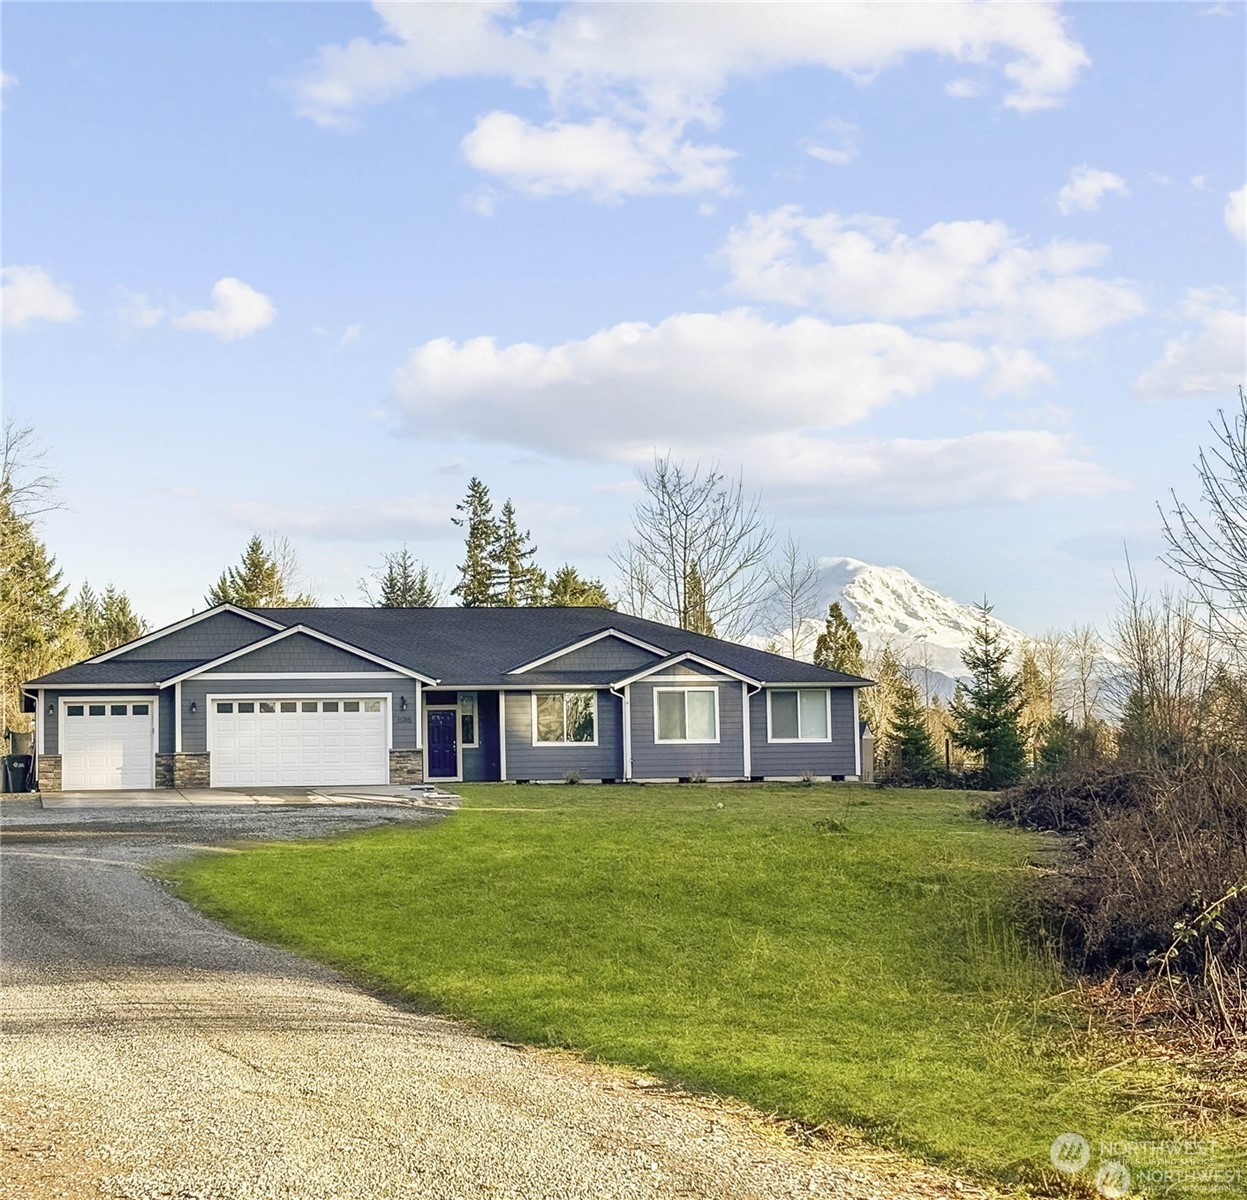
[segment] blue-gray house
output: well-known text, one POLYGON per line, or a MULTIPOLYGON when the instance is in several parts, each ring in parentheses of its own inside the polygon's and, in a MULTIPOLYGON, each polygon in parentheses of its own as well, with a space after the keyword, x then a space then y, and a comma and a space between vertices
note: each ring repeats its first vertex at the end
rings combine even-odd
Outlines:
POLYGON ((631 780, 857 778, 862 774, 857 691, 870 681, 602 608, 252 609, 222 605, 24 685, 36 713, 36 767, 42 790, 403 784, 425 781, 631 780))

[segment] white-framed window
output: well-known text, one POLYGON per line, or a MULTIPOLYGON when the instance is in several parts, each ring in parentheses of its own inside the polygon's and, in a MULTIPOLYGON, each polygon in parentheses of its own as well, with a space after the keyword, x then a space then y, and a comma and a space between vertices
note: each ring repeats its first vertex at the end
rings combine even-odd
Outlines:
POLYGON ((719 742, 718 693, 717 687, 693 687, 673 688, 655 687, 654 692, 654 736, 657 743, 715 743, 719 742))
POLYGON ((460 715, 460 744, 466 748, 478 747, 477 705, 477 692, 462 692, 457 695, 460 715))
POLYGON ((597 745, 596 718, 597 696, 595 691, 569 691, 534 692, 532 697, 533 719, 533 745, 597 745))
POLYGON ((768 689, 768 742, 831 741, 830 711, 830 688, 768 689))

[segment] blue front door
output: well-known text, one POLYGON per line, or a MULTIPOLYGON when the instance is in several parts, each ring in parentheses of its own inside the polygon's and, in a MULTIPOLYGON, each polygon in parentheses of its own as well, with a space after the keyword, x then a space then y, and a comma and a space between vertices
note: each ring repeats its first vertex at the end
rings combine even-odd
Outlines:
POLYGON ((457 711, 453 709, 431 709, 427 711, 428 731, 428 760, 426 774, 428 778, 455 778, 458 774, 457 731, 457 711))

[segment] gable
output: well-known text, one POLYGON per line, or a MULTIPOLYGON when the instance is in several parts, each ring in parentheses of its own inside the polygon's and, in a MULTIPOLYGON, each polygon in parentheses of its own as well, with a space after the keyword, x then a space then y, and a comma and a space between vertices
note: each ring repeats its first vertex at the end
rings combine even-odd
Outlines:
POLYGON ((673 663, 650 674, 647 678, 653 680, 674 676, 678 677, 694 675, 723 678, 724 671, 716 667, 707 666, 692 660, 686 660, 673 663))
POLYGON ((270 636, 273 628, 234 612, 225 610, 146 642, 141 645, 111 656, 111 661, 184 660, 208 661, 270 636))
POLYGON ((294 633, 250 652, 240 655, 203 672, 204 676, 216 674, 352 672, 356 674, 387 673, 386 668, 366 658, 303 633, 294 633))
POLYGON ((588 645, 577 647, 542 664, 541 671, 545 673, 564 671, 588 671, 625 672, 639 669, 656 660, 659 655, 615 636, 606 636, 588 645))

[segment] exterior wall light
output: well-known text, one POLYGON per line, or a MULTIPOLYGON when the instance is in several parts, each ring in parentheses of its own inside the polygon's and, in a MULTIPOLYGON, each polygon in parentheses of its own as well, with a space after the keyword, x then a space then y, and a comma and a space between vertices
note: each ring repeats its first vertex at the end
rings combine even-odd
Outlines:
POLYGON ((408 706, 406 696, 402 695, 400 698, 400 711, 406 711, 408 706))
POLYGON ((197 711, 197 702, 193 700, 190 703, 189 710, 191 714, 195 714, 197 711))

